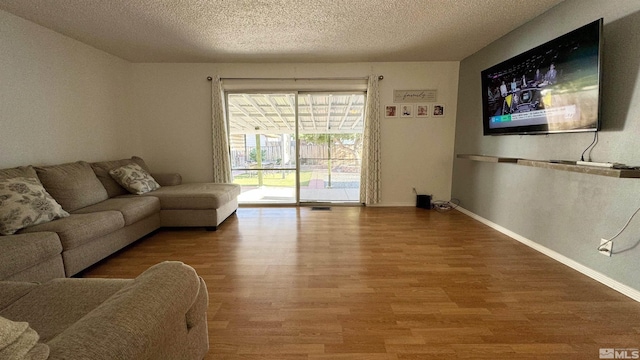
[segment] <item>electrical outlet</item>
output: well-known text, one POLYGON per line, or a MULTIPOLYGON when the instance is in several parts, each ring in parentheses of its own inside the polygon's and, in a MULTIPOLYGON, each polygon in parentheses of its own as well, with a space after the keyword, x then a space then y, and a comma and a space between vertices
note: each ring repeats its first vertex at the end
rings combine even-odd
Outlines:
POLYGON ((601 244, 608 243, 607 244, 601 247, 599 247, 599 253, 610 257, 612 254, 612 248, 613 242, 611 241, 607 243, 608 239, 601 239, 600 245, 601 244))

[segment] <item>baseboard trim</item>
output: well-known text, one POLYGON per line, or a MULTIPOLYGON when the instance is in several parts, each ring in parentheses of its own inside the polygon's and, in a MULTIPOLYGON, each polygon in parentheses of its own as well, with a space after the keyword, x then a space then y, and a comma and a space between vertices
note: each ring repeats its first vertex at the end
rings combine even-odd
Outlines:
POLYGON ((607 286, 640 303, 640 291, 614 280, 603 274, 573 260, 544 246, 537 243, 501 226, 470 211, 461 207, 457 207, 456 210, 490 227, 539 252, 607 286))
POLYGON ((376 204, 371 204, 365 206, 372 207, 414 207, 417 205, 414 203, 380 203, 376 204))

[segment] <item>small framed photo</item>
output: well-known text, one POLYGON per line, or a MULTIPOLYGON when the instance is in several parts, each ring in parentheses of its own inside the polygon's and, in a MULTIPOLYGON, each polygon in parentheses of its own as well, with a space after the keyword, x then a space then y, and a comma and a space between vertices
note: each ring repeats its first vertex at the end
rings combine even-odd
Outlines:
POLYGON ((433 107, 433 113, 432 111, 433 117, 444 117, 445 115, 445 108, 444 104, 434 104, 433 107))
POLYGON ((386 105, 385 108, 385 117, 388 118, 394 118, 398 116, 397 105, 386 105))
POLYGON ((400 106, 400 116, 405 118, 409 118, 414 116, 414 112, 413 105, 411 104, 403 104, 401 105, 400 106))
POLYGON ((429 116, 429 106, 425 104, 417 104, 416 107, 416 115, 414 115, 418 118, 425 118, 429 116))

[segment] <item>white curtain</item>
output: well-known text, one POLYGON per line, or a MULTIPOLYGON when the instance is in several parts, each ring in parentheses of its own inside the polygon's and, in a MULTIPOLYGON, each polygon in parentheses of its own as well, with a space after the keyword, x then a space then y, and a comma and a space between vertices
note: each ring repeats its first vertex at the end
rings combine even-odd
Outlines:
POLYGON ((223 94, 219 77, 215 76, 212 81, 212 99, 211 103, 212 107, 212 124, 213 176, 213 183, 228 183, 232 182, 231 175, 231 167, 227 129, 225 122, 222 95, 223 94))
POLYGON ((365 119, 361 173, 360 194, 360 202, 366 205, 377 204, 380 200, 380 179, 381 175, 380 166, 380 159, 381 155, 380 144, 380 128, 379 111, 380 107, 379 102, 378 77, 375 75, 370 75, 368 81, 366 102, 365 119))

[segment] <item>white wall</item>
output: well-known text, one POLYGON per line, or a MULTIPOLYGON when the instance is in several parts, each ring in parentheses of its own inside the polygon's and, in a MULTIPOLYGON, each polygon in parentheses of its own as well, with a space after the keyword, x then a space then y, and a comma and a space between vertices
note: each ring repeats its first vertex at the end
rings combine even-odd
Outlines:
POLYGON ((380 85, 381 114, 384 105, 393 103, 393 89, 437 89, 438 102, 446 104, 447 113, 444 118, 381 119, 382 145, 382 205, 415 205, 414 186, 420 193, 433 194, 435 198, 448 200, 450 196, 453 145, 457 102, 458 62, 408 62, 402 63, 293 64, 133 64, 132 98, 136 100, 133 109, 133 125, 140 136, 140 153, 156 171, 179 171, 186 181, 208 181, 212 179, 211 151, 211 123, 210 82, 206 81, 206 76, 235 77, 280 77, 284 78, 329 77, 357 77, 378 74, 385 75, 380 85))
POLYGON ((29 164, 42 165, 83 159, 89 161, 128 156, 133 150, 128 148, 128 136, 124 126, 129 119, 129 109, 127 93, 130 63, 3 11, 0 11, 0 168, 29 164))

